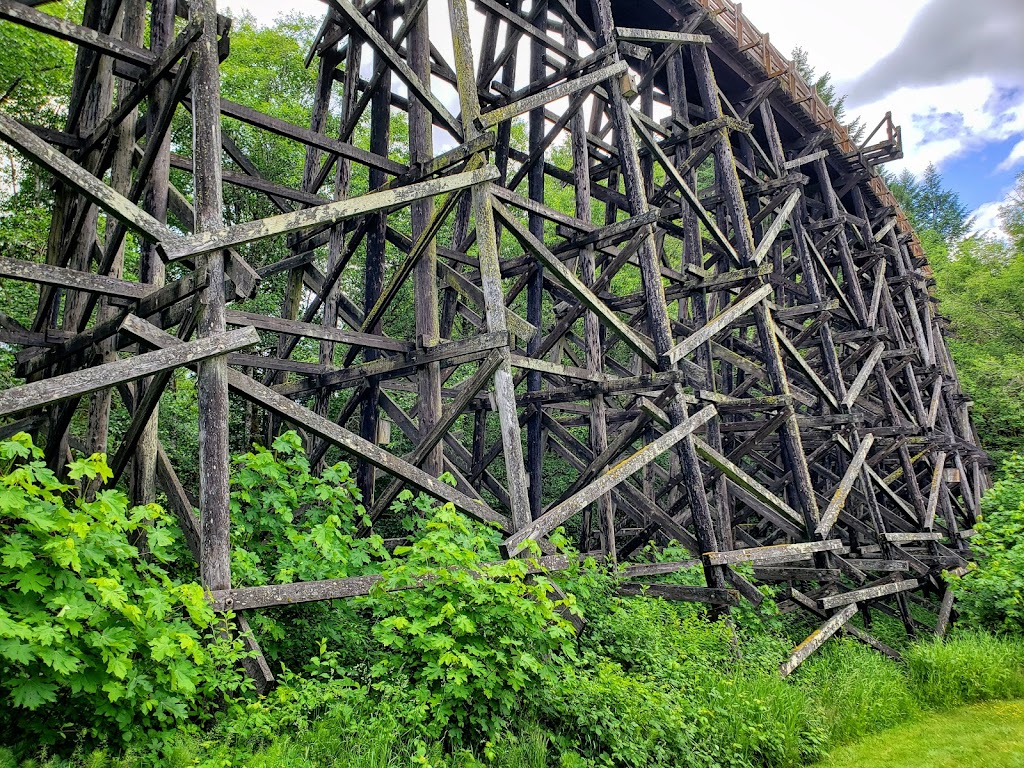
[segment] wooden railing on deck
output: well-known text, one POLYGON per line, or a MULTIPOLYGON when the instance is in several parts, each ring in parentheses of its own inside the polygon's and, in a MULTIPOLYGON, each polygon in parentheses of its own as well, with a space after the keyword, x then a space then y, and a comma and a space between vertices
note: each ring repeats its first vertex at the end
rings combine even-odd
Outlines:
MULTIPOLYGON (((836 144, 843 153, 855 153, 860 149, 852 140, 846 128, 813 87, 804 80, 797 71, 796 66, 771 44, 769 34, 760 32, 742 12, 742 4, 727 0, 693 0, 711 13, 717 26, 736 41, 740 54, 758 66, 767 78, 780 78, 783 89, 817 126, 828 126, 835 137, 836 144)), ((892 206, 896 212, 899 232, 911 234, 911 248, 915 256, 923 256, 923 251, 916 233, 898 202, 881 177, 873 176, 868 183, 883 205, 892 206)))

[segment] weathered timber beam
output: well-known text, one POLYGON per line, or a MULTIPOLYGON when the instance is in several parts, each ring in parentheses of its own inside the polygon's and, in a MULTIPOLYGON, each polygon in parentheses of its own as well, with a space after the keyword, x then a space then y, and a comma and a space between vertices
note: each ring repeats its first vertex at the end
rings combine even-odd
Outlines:
POLYGON ((65 268, 49 264, 32 262, 20 259, 0 258, 0 277, 39 284, 59 286, 71 290, 86 291, 113 297, 137 300, 154 290, 151 286, 98 274, 65 268))
POLYGON ((751 294, 737 301, 683 341, 675 346, 668 352, 666 357, 671 364, 676 364, 680 360, 696 350, 715 336, 725 330, 734 322, 766 299, 769 294, 773 293, 774 287, 768 283, 761 286, 751 294))
MULTIPOLYGON (((501 362, 501 354, 493 350, 490 355, 482 361, 477 371, 467 380, 460 385, 459 391, 455 398, 443 411, 440 418, 425 435, 417 435, 416 448, 403 459, 418 467, 448 432, 469 404, 487 383, 501 362)), ((371 520, 376 519, 381 513, 389 508, 401 489, 401 480, 394 480, 378 498, 370 514, 371 520)))
POLYGON ((793 212, 803 194, 802 190, 796 189, 789 197, 781 209, 777 211, 775 219, 758 246, 753 256, 754 264, 760 264, 768 254, 793 212))
POLYGON ((625 62, 620 61, 589 74, 560 83, 538 93, 482 114, 478 120, 479 128, 486 129, 557 100, 574 94, 579 91, 591 88, 611 77, 616 77, 624 73, 627 69, 625 62))
POLYGON ((615 35, 618 40, 637 42, 662 43, 679 45, 686 44, 706 45, 712 43, 712 38, 707 35, 652 29, 643 29, 624 27, 615 28, 615 35))
POLYGON ((857 452, 853 457, 827 508, 823 513, 816 532, 823 537, 827 537, 842 511, 857 479, 860 474, 875 439, 873 433, 865 435, 857 452))
MULTIPOLYGON (((265 408, 286 421, 291 422, 357 456, 379 468, 401 478, 410 485, 442 501, 451 503, 460 511, 476 519, 496 524, 507 531, 510 523, 505 516, 496 512, 481 500, 471 498, 341 426, 292 401, 234 369, 228 369, 228 383, 230 388, 258 406, 265 408)), ((130 318, 125 322, 124 329, 141 340, 158 347, 171 347, 182 342, 152 325, 136 318, 130 318)))
POLYGON ((444 362, 451 365, 484 357, 492 349, 507 348, 509 341, 508 332, 480 334, 461 341, 443 343, 435 346, 369 362, 347 368, 325 372, 314 382, 289 383, 274 387, 274 391, 292 397, 314 390, 328 387, 335 388, 353 386, 370 376, 396 375, 431 362, 444 362))
POLYGON ((66 156, 53 148, 15 120, 0 112, 0 137, 58 178, 81 193, 131 230, 154 242, 161 243, 175 238, 175 234, 168 227, 140 209, 125 197, 112 189, 66 156))
POLYGON ((823 609, 828 610, 838 607, 881 598, 915 589, 920 585, 916 579, 907 579, 839 594, 820 598, 819 603, 823 609))
POLYGON ((713 406, 709 405, 611 469, 571 497, 552 508, 505 540, 503 545, 509 556, 514 556, 522 550, 527 540, 535 540, 549 532, 579 512, 585 507, 613 489, 633 474, 649 464, 680 441, 689 436, 713 418, 717 412, 713 406))
POLYGON ((157 59, 156 55, 149 50, 127 43, 120 39, 100 32, 33 9, 29 4, 12 0, 0 0, 0 18, 72 43, 142 68, 152 65, 157 59))
POLYGON ((712 565, 722 565, 749 562, 757 564, 762 563, 783 562, 803 559, 817 553, 835 551, 843 549, 843 541, 836 539, 823 541, 799 543, 757 547, 720 552, 705 553, 702 557, 712 565))
POLYGON ((173 349, 156 351, 23 385, 0 392, 0 417, 78 397, 123 383, 221 355, 259 343, 259 334, 250 327, 187 343, 173 349))
POLYGON ((799 525, 803 522, 801 515, 768 489, 719 452, 699 438, 694 438, 694 444, 698 455, 714 467, 732 482, 746 491, 777 513, 799 525))
POLYGON ((415 347, 413 343, 378 335, 345 330, 317 324, 283 319, 246 311, 228 310, 226 316, 228 324, 238 326, 253 326, 259 330, 323 340, 358 346, 398 352, 409 352, 415 347))
MULTIPOLYGON (((211 596, 214 610, 221 611, 239 611, 355 597, 369 594, 371 589, 383 579, 380 575, 368 575, 329 580, 232 589, 213 592, 211 596)), ((529 562, 527 568, 528 574, 540 574, 567 569, 572 560, 566 555, 552 555, 529 562)), ((395 591, 420 588, 432 578, 428 575, 411 584, 396 589, 395 591)))
POLYGON ((483 169, 420 182, 380 192, 373 192, 307 209, 282 214, 257 221, 240 224, 217 230, 174 239, 164 238, 167 261, 175 261, 280 235, 287 234, 323 224, 335 224, 361 215, 403 206, 415 201, 493 180, 498 177, 498 170, 491 165, 483 169))
POLYGON ((879 342, 874 347, 871 353, 861 369, 848 389, 846 397, 842 400, 842 405, 851 409, 856 402, 868 381, 870 377, 875 371, 876 365, 881 361, 885 348, 885 343, 879 342))
POLYGON ((461 142, 463 136, 462 125, 432 92, 429 83, 425 83, 416 75, 403 58, 381 34, 349 0, 331 0, 331 6, 341 13, 358 31, 361 37, 367 41, 387 62, 394 72, 410 89, 453 136, 461 142))
POLYGON ((794 650, 789 659, 781 664, 779 668, 780 675, 785 678, 798 668, 805 660, 819 648, 858 612, 857 605, 849 605, 826 621, 824 625, 814 632, 798 646, 794 650))
POLYGON ((576 298, 623 338, 627 345, 653 366, 657 364, 657 356, 650 343, 636 332, 613 312, 570 270, 541 242, 522 226, 518 219, 501 203, 495 200, 493 204, 495 212, 522 245, 543 263, 576 298))

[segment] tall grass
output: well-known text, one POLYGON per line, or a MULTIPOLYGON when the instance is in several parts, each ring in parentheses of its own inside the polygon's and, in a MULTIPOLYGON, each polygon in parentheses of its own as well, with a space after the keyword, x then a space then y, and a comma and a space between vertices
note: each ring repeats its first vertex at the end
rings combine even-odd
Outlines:
POLYGON ((832 744, 846 743, 868 734, 900 724, 915 716, 919 708, 908 682, 906 673, 900 665, 853 640, 840 640, 825 647, 807 663, 797 678, 798 683, 810 696, 827 732, 827 741, 832 744))
POLYGON ((935 641, 916 644, 905 655, 909 683, 916 698, 925 706, 935 709, 947 709, 977 702, 1024 697, 1024 640, 1014 637, 996 636, 978 632, 960 632, 943 642, 935 641))

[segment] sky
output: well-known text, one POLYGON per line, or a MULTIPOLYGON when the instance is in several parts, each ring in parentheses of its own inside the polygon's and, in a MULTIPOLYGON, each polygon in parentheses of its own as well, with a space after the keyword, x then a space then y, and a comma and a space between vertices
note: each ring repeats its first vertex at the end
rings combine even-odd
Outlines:
MULTIPOLYGON (((872 127, 890 110, 896 123, 902 126, 905 158, 887 166, 896 173, 906 169, 918 175, 930 164, 936 164, 947 186, 955 189, 975 216, 978 230, 998 233, 998 210, 1024 165, 1024 0, 800 0, 743 0, 743 13, 763 32, 770 33, 772 43, 788 55, 796 45, 805 49, 818 73, 831 72, 841 93, 848 94, 848 111, 872 127)), ((270 23, 284 7, 274 0, 229 0, 225 4, 232 12, 249 11, 262 23, 270 23)), ((327 6, 318 0, 293 0, 286 9, 320 15, 327 6)))

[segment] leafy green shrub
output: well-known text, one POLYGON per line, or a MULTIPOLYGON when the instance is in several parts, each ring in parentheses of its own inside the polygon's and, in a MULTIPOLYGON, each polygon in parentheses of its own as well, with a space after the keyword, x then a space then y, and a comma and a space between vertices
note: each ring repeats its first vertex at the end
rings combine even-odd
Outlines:
MULTIPOLYGON (((572 654, 573 627, 558 611, 575 607, 572 598, 552 600, 553 585, 545 576, 528 574, 534 558, 498 560, 499 531, 466 518, 449 504, 430 511, 428 517, 416 519, 412 545, 395 548, 394 558, 383 566, 382 577, 367 602, 377 620, 372 634, 386 651, 372 672, 377 680, 398 685, 407 702, 406 720, 418 724, 425 736, 437 739, 449 735, 455 743, 471 744, 498 731, 507 717, 531 697, 541 681, 557 679, 553 658, 572 654)), ((412 502, 412 493, 402 492, 398 505, 412 502)), ((419 498, 419 509, 430 509, 429 499, 419 498)))
POLYGON ((796 676, 799 686, 807 692, 827 730, 830 744, 844 744, 858 738, 904 722, 916 715, 918 706, 909 685, 906 673, 898 663, 852 640, 831 641, 801 667, 796 676))
POLYGON ((660 599, 637 597, 633 598, 616 598, 610 601, 603 612, 591 614, 581 644, 584 649, 615 662, 631 675, 644 676, 685 687, 712 670, 730 667, 734 662, 731 628, 724 622, 710 622, 703 607, 693 603, 675 603, 660 599))
POLYGON ((1024 632, 1024 454, 1010 457, 1003 467, 1003 479, 995 483, 982 499, 982 515, 976 526, 977 536, 971 539, 971 547, 977 559, 970 566, 967 574, 959 578, 951 577, 951 583, 956 593, 958 609, 972 627, 982 627, 998 632, 1024 632))
POLYGON ((208 707, 243 684, 238 670, 239 646, 220 639, 212 610, 199 584, 176 582, 164 568, 174 525, 158 505, 129 509, 126 495, 114 489, 101 489, 92 496, 84 491, 95 479, 108 480, 112 474, 100 453, 70 463, 69 477, 81 485, 63 484, 45 465, 27 433, 0 443, 0 686, 0 733, 32 732, 42 743, 83 737, 131 739, 134 729, 169 728, 208 707), (146 556, 130 543, 135 536, 146 540, 146 556))
POLYGON ((565 745, 579 751, 594 764, 605 766, 694 766, 703 764, 697 750, 699 724, 695 712, 686 707, 686 699, 674 696, 654 684, 627 675, 618 664, 603 660, 588 668, 566 668, 561 678, 547 684, 542 710, 551 728, 566 740, 565 745))
MULTIPOLYGON (((232 549, 232 575, 235 586, 254 586, 338 578, 374 572, 380 560, 387 557, 380 535, 358 536, 358 526, 370 524, 348 464, 342 462, 325 469, 320 477, 313 475, 298 434, 290 430, 275 439, 270 449, 255 445, 252 451, 234 458, 231 479, 232 549)), ((253 613, 251 623, 263 641, 265 654, 288 665, 300 665, 314 653, 320 641, 326 639, 334 649, 345 650, 345 662, 354 663, 366 657, 370 647, 369 625, 347 601, 333 601, 253 613)))
POLYGON ((1000 637, 980 632, 959 632, 944 641, 916 643, 905 655, 910 682, 915 695, 923 705, 938 709, 946 709, 976 702, 1024 697, 1024 641, 1018 638, 1000 637))

